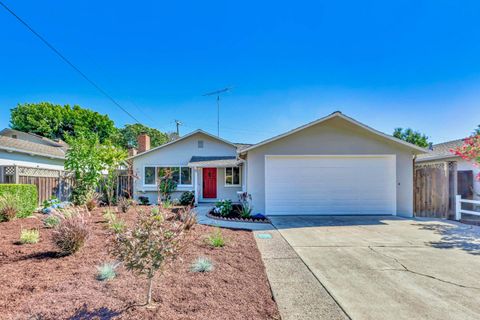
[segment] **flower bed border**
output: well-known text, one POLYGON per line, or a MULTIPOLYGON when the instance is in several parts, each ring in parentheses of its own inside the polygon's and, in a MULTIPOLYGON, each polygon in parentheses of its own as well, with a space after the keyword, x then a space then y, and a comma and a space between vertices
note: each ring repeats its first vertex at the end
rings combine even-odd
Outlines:
POLYGON ((251 223, 255 223, 270 224, 271 222, 267 217, 264 219, 255 219, 249 218, 251 219, 237 218, 233 218, 217 216, 212 214, 211 211, 206 214, 206 216, 209 218, 224 221, 238 222, 251 223))

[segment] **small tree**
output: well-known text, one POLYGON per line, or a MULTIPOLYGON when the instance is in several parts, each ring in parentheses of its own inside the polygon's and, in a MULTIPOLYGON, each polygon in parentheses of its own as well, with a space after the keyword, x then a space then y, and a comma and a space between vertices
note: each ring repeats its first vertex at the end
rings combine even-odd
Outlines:
POLYGON ((73 173, 74 177, 74 187, 72 193, 72 200, 77 205, 82 205, 86 203, 89 194, 92 194, 95 190, 101 178, 101 171, 104 167, 102 162, 101 149, 97 135, 85 135, 83 134, 76 138, 70 137, 66 139, 70 146, 66 154, 65 168, 73 173))
POLYGON ((119 175, 119 171, 122 166, 126 167, 127 165, 126 161, 127 155, 126 151, 111 144, 108 142, 101 146, 100 153, 100 159, 102 163, 104 172, 106 170, 106 174, 104 178, 104 183, 106 200, 108 205, 112 205, 114 199, 115 189, 119 175))
POLYGON ((157 187, 158 191, 158 204, 161 204, 163 200, 170 200, 170 196, 173 191, 177 188, 177 184, 174 179, 174 175, 175 173, 172 169, 168 168, 159 168, 158 173, 157 187))
POLYGON ((428 141, 429 137, 423 134, 418 131, 415 131, 409 128, 405 129, 401 128, 395 128, 393 135, 393 136, 397 138, 424 148, 430 147, 432 143, 428 141))
POLYGON ((147 300, 146 305, 150 304, 152 300, 152 296, 153 278, 158 271, 163 269, 167 262, 171 261, 179 252, 184 242, 184 238, 185 232, 189 229, 186 220, 176 220, 171 213, 163 211, 157 214, 153 214, 149 211, 139 210, 135 225, 116 235, 113 248, 112 253, 116 258, 123 262, 127 270, 131 271, 141 276, 146 276, 148 281, 147 300))
MULTIPOLYGON (((476 166, 480 166, 480 133, 474 133, 473 135, 465 139, 464 140, 464 144, 456 149, 453 149, 450 151, 459 156, 463 159, 471 162, 476 166)), ((480 173, 476 177, 477 180, 480 180, 480 173)))

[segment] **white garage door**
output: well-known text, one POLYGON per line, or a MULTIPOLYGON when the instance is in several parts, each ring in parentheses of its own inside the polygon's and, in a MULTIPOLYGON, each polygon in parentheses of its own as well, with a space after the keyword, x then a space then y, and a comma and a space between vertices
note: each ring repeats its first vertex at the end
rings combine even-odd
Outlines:
POLYGON ((396 179, 395 158, 394 154, 385 156, 266 156, 265 163, 265 191, 266 211, 268 215, 391 215, 396 214, 396 179))

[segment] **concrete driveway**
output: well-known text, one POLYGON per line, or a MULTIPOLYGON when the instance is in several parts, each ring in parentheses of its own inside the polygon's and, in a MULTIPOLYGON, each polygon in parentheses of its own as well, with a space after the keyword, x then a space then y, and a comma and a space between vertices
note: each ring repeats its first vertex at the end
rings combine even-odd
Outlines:
POLYGON ((272 223, 308 268, 350 319, 480 319, 480 228, 472 226, 438 220, 405 219, 393 217, 272 217, 272 223))

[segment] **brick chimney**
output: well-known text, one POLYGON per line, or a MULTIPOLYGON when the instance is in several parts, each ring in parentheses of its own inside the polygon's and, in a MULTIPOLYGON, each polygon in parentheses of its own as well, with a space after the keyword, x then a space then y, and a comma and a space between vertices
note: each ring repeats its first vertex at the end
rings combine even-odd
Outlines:
POLYGON ((138 146, 138 153, 142 153, 149 150, 150 148, 150 139, 149 135, 145 133, 141 133, 137 138, 138 146))

